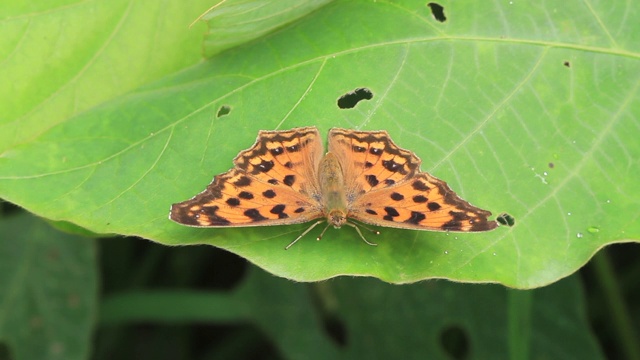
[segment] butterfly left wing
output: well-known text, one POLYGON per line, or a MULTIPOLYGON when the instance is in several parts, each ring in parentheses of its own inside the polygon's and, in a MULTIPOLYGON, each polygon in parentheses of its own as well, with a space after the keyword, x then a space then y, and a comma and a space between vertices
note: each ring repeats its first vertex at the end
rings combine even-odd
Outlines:
POLYGON ((322 208, 319 203, 319 188, 315 173, 323 152, 323 147, 317 130, 314 126, 283 131, 261 131, 254 145, 250 148, 239 153, 234 160, 235 167, 225 173, 216 176, 206 190, 189 200, 172 205, 170 217, 173 221, 186 225, 200 227, 224 227, 292 224, 306 222, 322 216, 322 208))

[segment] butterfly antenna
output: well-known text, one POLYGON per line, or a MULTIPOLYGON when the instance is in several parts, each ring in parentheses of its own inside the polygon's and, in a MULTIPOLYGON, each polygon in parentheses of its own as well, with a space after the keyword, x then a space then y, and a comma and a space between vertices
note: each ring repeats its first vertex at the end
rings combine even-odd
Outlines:
POLYGON ((319 224, 323 222, 325 220, 319 220, 313 224, 306 230, 294 240, 287 246, 286 245, 285 250, 287 250, 292 246, 300 239, 303 237, 319 224))
MULTIPOLYGON (((365 237, 362 234, 359 228, 356 224, 348 222, 344 225, 352 226, 351 227, 355 228, 357 232, 363 241, 369 245, 373 246, 377 246, 377 244, 367 241, 365 237)), ((365 227, 365 229, 371 230, 371 231, 375 232, 377 232, 372 230, 365 227)), ((378 231, 377 233, 379 233, 378 231)))

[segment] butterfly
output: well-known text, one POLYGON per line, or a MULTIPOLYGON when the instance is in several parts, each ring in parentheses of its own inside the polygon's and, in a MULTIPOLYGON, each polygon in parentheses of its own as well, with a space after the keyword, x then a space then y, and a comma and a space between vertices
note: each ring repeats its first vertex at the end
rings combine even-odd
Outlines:
POLYGON ((359 131, 332 127, 328 136, 328 153, 324 153, 322 142, 317 127, 302 127, 283 131, 260 131, 254 145, 238 154, 234 160, 235 167, 224 173, 216 176, 205 190, 191 199, 171 205, 170 219, 184 225, 199 227, 240 227, 296 224, 317 220, 284 249, 289 248, 321 222, 327 221, 327 225, 317 239, 321 238, 328 227, 352 226, 366 243, 371 244, 351 220, 378 226, 418 230, 475 232, 492 230, 498 226, 497 222, 488 219, 492 212, 475 207, 459 197, 445 182, 419 170, 421 161, 413 152, 398 147, 391 139, 386 131, 359 131))

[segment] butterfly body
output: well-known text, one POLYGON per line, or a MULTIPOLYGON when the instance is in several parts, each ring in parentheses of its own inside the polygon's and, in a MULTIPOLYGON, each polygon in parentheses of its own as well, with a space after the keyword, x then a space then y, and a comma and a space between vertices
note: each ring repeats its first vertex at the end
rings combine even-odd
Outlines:
POLYGON ((347 202, 345 194, 344 174, 336 156, 329 152, 322 159, 318 171, 319 181, 321 192, 323 199, 323 210, 328 222, 336 228, 339 228, 345 224, 347 220, 347 202))
POLYGON ((386 131, 362 131, 334 128, 329 131, 329 150, 325 155, 317 127, 305 127, 282 131, 261 131, 253 147, 239 153, 234 160, 235 167, 224 173, 216 176, 206 190, 189 200, 172 205, 170 219, 184 225, 200 227, 234 227, 294 224, 323 219, 336 228, 350 224, 349 219, 374 225, 417 230, 450 231, 487 231, 497 227, 497 221, 489 220, 490 212, 476 207, 463 200, 442 181, 419 169, 421 160, 413 153, 394 144, 386 131))

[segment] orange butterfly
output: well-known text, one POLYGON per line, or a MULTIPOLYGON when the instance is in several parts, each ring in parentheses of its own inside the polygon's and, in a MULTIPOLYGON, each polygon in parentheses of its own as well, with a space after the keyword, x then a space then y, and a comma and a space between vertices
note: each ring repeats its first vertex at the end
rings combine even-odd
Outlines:
POLYGON ((189 200, 172 205, 170 219, 184 225, 200 227, 239 227, 295 224, 320 219, 288 245, 287 249, 319 224, 326 220, 328 224, 319 236, 318 241, 330 225, 339 228, 344 225, 353 226, 366 243, 374 245, 366 240, 356 225, 347 220, 351 219, 372 225, 419 230, 476 232, 492 230, 498 226, 496 221, 487 219, 492 213, 476 207, 463 200, 442 181, 419 169, 421 161, 414 153, 396 146, 385 131, 362 131, 334 128, 329 131, 329 152, 325 154, 317 127, 304 127, 283 131, 260 131, 255 144, 250 148, 239 153, 234 160, 235 167, 225 173, 216 176, 206 190, 189 200))

